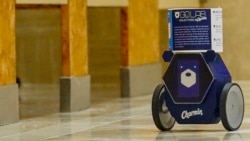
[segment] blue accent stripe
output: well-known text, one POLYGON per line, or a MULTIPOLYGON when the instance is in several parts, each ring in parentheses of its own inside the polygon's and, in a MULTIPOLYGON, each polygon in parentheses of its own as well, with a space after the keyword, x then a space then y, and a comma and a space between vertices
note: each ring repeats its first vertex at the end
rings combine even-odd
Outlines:
POLYGON ((173 33, 172 28, 173 24, 172 21, 173 23, 172 14, 172 10, 169 10, 168 13, 168 22, 169 26, 168 24, 169 28, 168 31, 169 29, 169 37, 170 35, 169 40, 169 50, 171 50, 172 52, 173 48, 173 33))

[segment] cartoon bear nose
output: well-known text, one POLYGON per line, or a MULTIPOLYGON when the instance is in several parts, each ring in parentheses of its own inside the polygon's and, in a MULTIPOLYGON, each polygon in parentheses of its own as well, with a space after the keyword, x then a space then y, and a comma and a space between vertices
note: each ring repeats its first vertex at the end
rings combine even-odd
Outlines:
POLYGON ((186 74, 187 77, 190 77, 191 75, 190 71, 189 73, 188 71, 186 74))

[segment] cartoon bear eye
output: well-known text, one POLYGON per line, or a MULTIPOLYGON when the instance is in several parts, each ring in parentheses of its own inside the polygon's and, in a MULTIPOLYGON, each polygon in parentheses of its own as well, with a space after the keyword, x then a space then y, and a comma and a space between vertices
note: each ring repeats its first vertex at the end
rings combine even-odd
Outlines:
POLYGON ((191 75, 190 71, 189 73, 188 71, 186 74, 187 77, 190 77, 191 75))

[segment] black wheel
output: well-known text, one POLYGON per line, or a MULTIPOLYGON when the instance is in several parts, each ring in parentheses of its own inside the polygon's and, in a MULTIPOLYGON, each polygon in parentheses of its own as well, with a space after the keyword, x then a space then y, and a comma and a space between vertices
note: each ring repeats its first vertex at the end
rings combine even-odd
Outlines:
POLYGON ((222 91, 220 102, 220 114, 222 123, 225 129, 226 129, 229 131, 234 131, 238 129, 241 125, 243 119, 244 113, 244 99, 242 91, 239 85, 234 83, 227 83, 224 87, 222 91))
POLYGON ((159 84, 155 89, 153 94, 152 101, 152 114, 154 122, 157 128, 162 131, 168 131, 172 129, 175 123, 175 120, 170 113, 170 112, 167 107, 165 101, 165 97, 166 89, 164 85, 163 84, 159 84))

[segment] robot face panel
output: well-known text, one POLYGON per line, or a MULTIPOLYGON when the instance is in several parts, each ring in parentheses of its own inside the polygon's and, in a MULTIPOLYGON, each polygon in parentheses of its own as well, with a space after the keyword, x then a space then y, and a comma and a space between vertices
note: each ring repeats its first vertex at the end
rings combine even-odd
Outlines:
POLYGON ((180 80, 177 82, 178 88, 177 93, 178 91, 178 97, 188 97, 186 98, 193 97, 197 97, 199 94, 199 62, 198 60, 190 59, 181 59, 177 61, 178 72, 177 77, 180 80))
POLYGON ((175 103, 185 103, 183 104, 190 103, 201 103, 204 98, 206 94, 208 89, 212 83, 213 81, 213 77, 204 59, 203 58, 202 54, 198 54, 193 53, 195 54, 175 54, 172 60, 171 61, 168 69, 163 77, 163 79, 168 90, 172 98, 175 103))
POLYGON ((189 88, 195 84, 196 82, 196 73, 193 71, 189 69, 187 69, 181 73, 181 79, 180 77, 181 81, 181 84, 188 88, 189 88))

